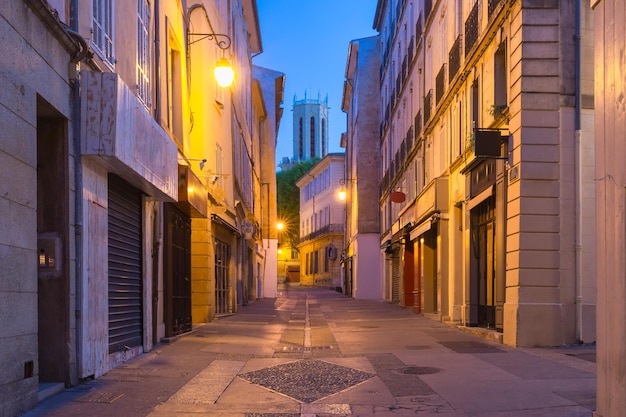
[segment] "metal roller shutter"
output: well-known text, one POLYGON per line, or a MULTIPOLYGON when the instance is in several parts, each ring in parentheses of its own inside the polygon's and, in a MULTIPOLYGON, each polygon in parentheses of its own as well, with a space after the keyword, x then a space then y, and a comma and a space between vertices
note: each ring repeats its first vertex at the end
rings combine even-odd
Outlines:
POLYGON ((142 193, 118 177, 109 174, 108 201, 108 295, 109 317, 109 353, 117 352, 126 349, 142 345, 142 295, 143 291, 142 278, 142 193))
POLYGON ((394 251, 392 259, 392 298, 391 303, 400 303, 400 258, 397 252, 394 251))

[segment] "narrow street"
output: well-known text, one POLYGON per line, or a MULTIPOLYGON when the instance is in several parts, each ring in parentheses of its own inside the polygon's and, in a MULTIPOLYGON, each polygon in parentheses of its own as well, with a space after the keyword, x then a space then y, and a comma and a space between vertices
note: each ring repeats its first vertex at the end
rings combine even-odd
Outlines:
POLYGON ((544 349, 517 349, 495 344, 459 329, 421 317, 404 308, 377 301, 358 301, 329 290, 292 288, 280 290, 277 300, 261 300, 240 309, 238 313, 195 328, 192 333, 170 344, 164 344, 97 379, 67 390, 44 401, 23 416, 103 417, 228 416, 238 417, 353 416, 424 416, 557 417, 590 416, 595 408, 595 349, 591 346, 544 349))

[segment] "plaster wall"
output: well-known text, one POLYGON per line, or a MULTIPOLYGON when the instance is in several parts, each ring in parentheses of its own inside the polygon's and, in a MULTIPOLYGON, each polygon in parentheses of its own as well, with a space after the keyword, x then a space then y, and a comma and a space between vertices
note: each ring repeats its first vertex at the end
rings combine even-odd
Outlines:
POLYGON ((381 257, 378 255, 380 243, 378 234, 369 234, 361 233, 356 238, 354 242, 354 249, 355 257, 353 274, 354 282, 353 294, 355 299, 360 299, 381 300, 383 297, 383 285, 381 263, 381 257))
MULTIPOLYGON (((24 2, 3 2, 0 6, 0 52, 4 58, 0 79, 0 173, 0 254, 0 321, 4 324, 0 332, 0 401, 0 415, 15 415, 32 407, 37 403, 38 369, 37 262, 37 135, 38 97, 42 97, 57 114, 71 124, 71 111, 70 88, 67 76, 71 54, 24 2)), ((68 259, 68 272, 74 263, 68 259)), ((72 325, 71 319, 66 317, 68 327, 72 325)), ((65 139, 69 146, 70 130, 65 139)), ((70 247, 70 242, 64 241, 65 247, 70 247)), ((72 336, 68 343, 76 343, 72 336)))

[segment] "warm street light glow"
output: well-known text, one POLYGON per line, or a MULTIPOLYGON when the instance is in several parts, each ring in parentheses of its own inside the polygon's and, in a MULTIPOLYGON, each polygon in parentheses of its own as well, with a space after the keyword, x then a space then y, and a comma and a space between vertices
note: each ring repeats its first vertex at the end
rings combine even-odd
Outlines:
POLYGON ((214 74, 216 79, 219 86, 224 87, 230 87, 234 79, 234 71, 230 63, 226 58, 222 57, 218 62, 214 70, 214 74))
POLYGON ((280 231, 284 229, 284 224, 281 222, 279 222, 279 224, 278 222, 276 226, 277 230, 279 230, 280 231))
POLYGON ((339 200, 344 201, 346 200, 347 196, 346 190, 343 188, 341 188, 338 193, 338 196, 339 200))
POLYGON ((357 180, 352 178, 344 178, 339 181, 339 184, 342 185, 341 189, 338 192, 338 196, 339 200, 344 201, 345 201, 347 197, 347 193, 345 187, 343 187, 343 186, 349 181, 356 184, 357 180))

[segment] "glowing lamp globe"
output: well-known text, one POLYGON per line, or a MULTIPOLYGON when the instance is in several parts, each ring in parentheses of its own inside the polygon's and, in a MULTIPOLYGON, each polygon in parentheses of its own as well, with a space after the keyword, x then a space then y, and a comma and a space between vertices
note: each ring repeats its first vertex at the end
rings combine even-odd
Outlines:
POLYGON ((229 61, 225 58, 221 58, 218 62, 214 70, 214 75, 219 86, 224 87, 230 87, 234 79, 234 71, 229 61))
POLYGON ((340 199, 338 200, 345 201, 347 197, 347 193, 345 189, 342 188, 338 193, 338 197, 340 199))

